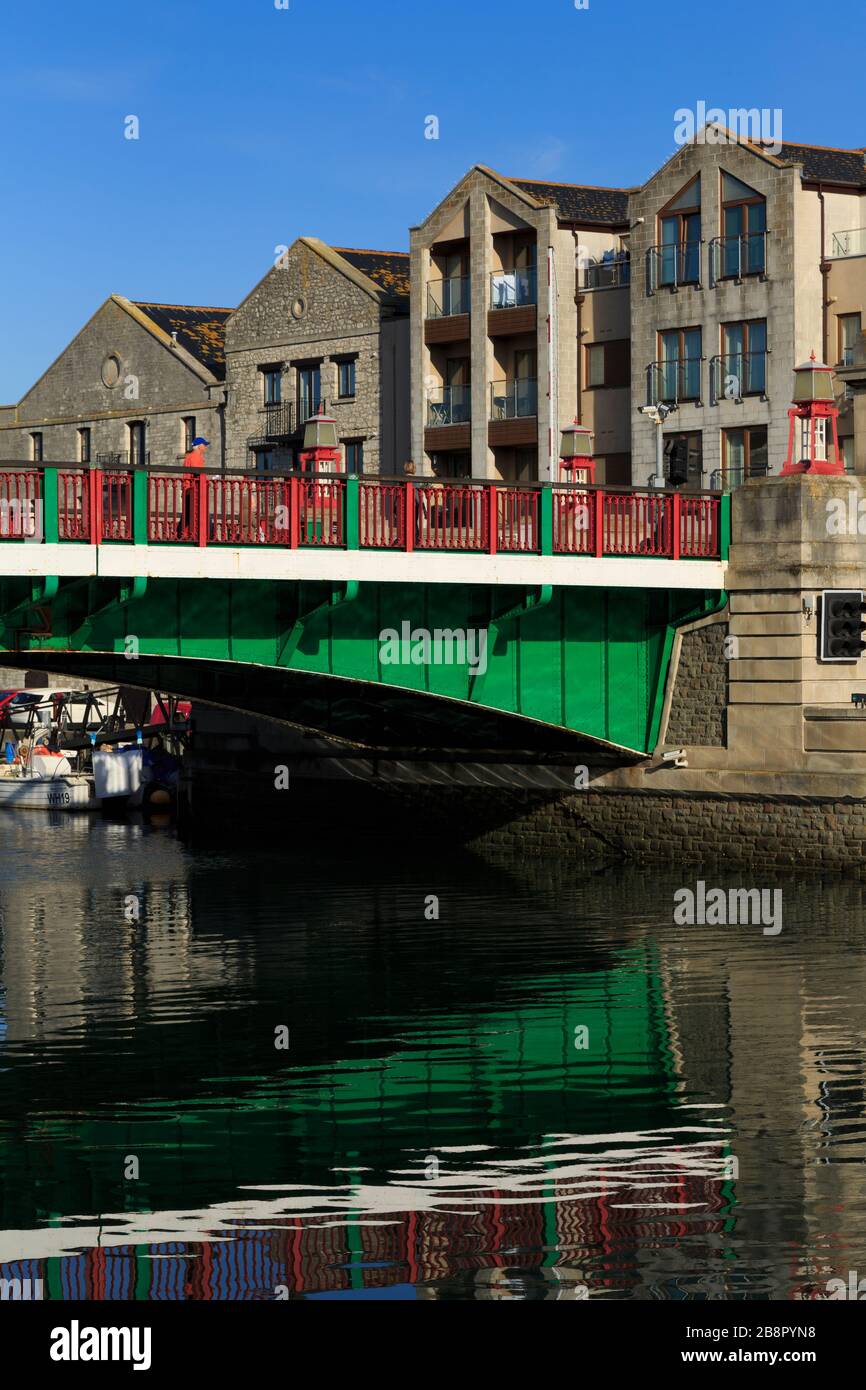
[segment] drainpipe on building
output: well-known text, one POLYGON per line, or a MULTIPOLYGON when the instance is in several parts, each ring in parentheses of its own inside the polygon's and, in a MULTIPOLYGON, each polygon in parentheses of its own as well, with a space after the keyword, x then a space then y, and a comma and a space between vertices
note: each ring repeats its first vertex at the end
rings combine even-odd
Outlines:
POLYGON ((819 181, 817 194, 820 205, 820 255, 819 268, 822 279, 822 330, 821 359, 824 363, 829 362, 827 337, 829 300, 828 295, 828 276, 830 267, 825 257, 825 201, 821 182, 819 181))
POLYGON ((577 230, 573 229, 573 234, 575 249, 575 294, 576 316, 576 340, 577 344, 576 361, 576 419, 582 422, 581 356, 582 336, 582 308, 585 297, 581 291, 579 278, 580 272, 578 253, 579 245, 579 239, 577 230))

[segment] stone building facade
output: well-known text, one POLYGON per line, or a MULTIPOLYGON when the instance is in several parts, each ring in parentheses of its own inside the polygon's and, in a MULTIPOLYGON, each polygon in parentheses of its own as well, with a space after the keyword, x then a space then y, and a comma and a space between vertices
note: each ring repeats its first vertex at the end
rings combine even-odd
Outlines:
POLYGON ((558 478, 560 427, 578 414, 595 431, 600 481, 628 481, 629 400, 627 300, 614 285, 580 315, 587 281, 586 267, 609 257, 623 257, 627 201, 625 191, 511 179, 481 165, 472 169, 410 235, 412 266, 412 451, 426 474, 499 478, 523 482, 558 478), (586 359, 594 346, 592 389, 586 390, 586 359))
POLYGON ((408 256, 400 253, 333 248, 313 237, 297 239, 233 313, 226 330, 228 467, 291 468, 302 448, 304 420, 321 408, 335 417, 345 467, 352 472, 400 474, 409 455, 408 404, 408 256))
POLYGON ((218 465, 225 459, 223 335, 230 309, 138 303, 112 294, 17 405, 0 408, 0 460, 7 462, 101 462, 107 466, 133 462, 173 468, 192 437, 200 434, 210 440, 209 463, 218 465))

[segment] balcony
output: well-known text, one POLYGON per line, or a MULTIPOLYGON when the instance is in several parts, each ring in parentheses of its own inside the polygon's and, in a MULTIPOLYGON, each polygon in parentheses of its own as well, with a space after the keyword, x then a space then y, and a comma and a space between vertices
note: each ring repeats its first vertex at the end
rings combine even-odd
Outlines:
POLYGON ((712 358, 710 362, 710 404, 715 405, 721 400, 740 402, 747 396, 758 396, 766 401, 767 371, 767 349, 757 352, 724 354, 712 358))
POLYGON ((839 259, 866 255, 866 228, 856 228, 851 230, 836 232, 831 235, 831 244, 827 259, 839 259))
POLYGON ((470 281, 468 277, 454 277, 429 282, 427 288, 427 317, 433 319, 469 314, 471 309, 470 281))
POLYGON ((427 426, 432 428, 446 426, 468 424, 471 418, 471 387, 467 385, 440 388, 428 394, 427 411, 427 426))
POLYGON ((294 436, 299 427, 296 423, 296 413, 294 404, 279 402, 266 405, 262 409, 260 417, 260 427, 258 432, 248 438, 247 445, 249 449, 260 448, 277 441, 289 439, 294 436))
POLYGON ((490 277, 490 309, 496 310, 520 308, 528 306, 535 306, 537 302, 537 274, 535 266, 524 269, 501 270, 493 272, 490 277))
MULTIPOLYGON (((95 455, 96 467, 101 469, 116 468, 126 468, 130 466, 130 451, 116 451, 115 452, 99 453, 95 455)), ((150 450, 143 453, 134 451, 131 458, 131 467, 146 466, 150 464, 150 450)))
POLYGON ((714 288, 720 280, 731 280, 737 282, 749 276, 766 277, 766 231, 714 238, 710 243, 710 286, 714 288))
POLYGON ((701 392, 701 365, 704 358, 695 357, 652 362, 647 366, 647 405, 663 404, 674 405, 691 402, 699 404, 701 392))
POLYGON ((701 242, 696 240, 677 243, 666 243, 650 247, 646 254, 646 282, 647 294, 652 294, 662 287, 675 290, 681 286, 698 286, 700 282, 701 242))
POLYGON ((710 489, 724 493, 730 493, 750 478, 770 476, 768 465, 753 467, 746 473, 742 465, 729 465, 725 468, 714 470, 710 476, 710 489))
POLYGON ((538 429, 537 420, 538 394, 536 380, 520 378, 493 382, 490 387, 488 442, 489 447, 502 446, 522 447, 536 445, 538 429))
POLYGON ((623 254, 582 266, 580 270, 580 289, 586 291, 630 286, 630 260, 623 254))
POLYGON ((537 412, 537 382, 531 379, 500 380, 491 384, 490 421, 497 421, 536 416, 537 412))

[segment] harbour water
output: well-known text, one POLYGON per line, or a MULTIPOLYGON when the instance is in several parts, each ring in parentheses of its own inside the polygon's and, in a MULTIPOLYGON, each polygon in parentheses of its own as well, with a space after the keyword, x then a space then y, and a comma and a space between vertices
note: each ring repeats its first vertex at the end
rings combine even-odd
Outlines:
POLYGON ((0 889, 0 1278, 36 1281, 45 1299, 824 1299, 832 1281, 866 1269, 866 888, 852 879, 763 879, 752 886, 714 875, 712 886, 782 888, 783 928, 771 936, 758 925, 678 925, 673 896, 696 876, 619 867, 583 872, 573 865, 496 863, 425 847, 280 844, 189 848, 172 829, 35 813, 4 818, 0 889))

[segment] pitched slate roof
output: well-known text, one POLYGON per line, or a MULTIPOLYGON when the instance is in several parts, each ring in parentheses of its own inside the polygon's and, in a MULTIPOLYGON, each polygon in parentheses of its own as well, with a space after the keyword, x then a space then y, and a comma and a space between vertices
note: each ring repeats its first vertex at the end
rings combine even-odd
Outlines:
POLYGON ((218 378, 225 379, 225 323, 232 309, 182 305, 170 305, 147 302, 134 301, 136 307, 140 310, 167 334, 177 333, 177 342, 218 378))
POLYGON ((803 178, 811 182, 823 181, 829 183, 858 187, 866 187, 866 163, 863 149, 845 149, 799 144, 783 143, 777 158, 784 164, 799 163, 803 165, 803 178))
POLYGON ((625 224, 628 219, 628 201, 629 189, 601 187, 520 179, 508 177, 508 181, 542 203, 555 206, 560 219, 569 222, 608 224, 625 224))
POLYGON ((332 249, 389 294, 397 298, 408 298, 410 293, 410 262, 408 253, 336 247, 332 249))

